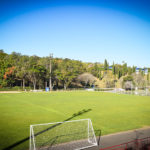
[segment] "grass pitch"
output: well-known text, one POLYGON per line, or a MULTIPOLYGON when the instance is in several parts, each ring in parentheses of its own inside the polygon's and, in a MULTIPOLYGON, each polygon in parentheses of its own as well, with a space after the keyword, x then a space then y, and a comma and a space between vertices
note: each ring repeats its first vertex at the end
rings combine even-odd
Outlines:
POLYGON ((75 92, 68 92, 36 93, 28 93, 6 94, 0 94, 0 149, 3 149, 12 146, 12 149, 17 150, 23 149, 27 150, 29 146, 29 140, 28 142, 29 132, 29 124, 38 124, 43 123, 63 121, 69 119, 75 120, 78 119, 90 118, 92 120, 94 129, 96 130, 101 129, 102 131, 102 135, 133 129, 150 126, 150 97, 143 96, 127 95, 122 95, 109 93, 99 92, 73 91, 75 92))

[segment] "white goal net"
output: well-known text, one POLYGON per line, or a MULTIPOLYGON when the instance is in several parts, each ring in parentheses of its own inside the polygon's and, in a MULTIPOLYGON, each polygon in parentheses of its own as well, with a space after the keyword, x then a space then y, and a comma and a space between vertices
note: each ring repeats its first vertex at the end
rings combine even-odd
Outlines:
POLYGON ((51 123, 41 124, 31 125, 30 128, 30 150, 77 150, 86 148, 94 146, 97 146, 97 143, 91 120, 89 119, 84 119, 80 120, 68 121, 51 123))

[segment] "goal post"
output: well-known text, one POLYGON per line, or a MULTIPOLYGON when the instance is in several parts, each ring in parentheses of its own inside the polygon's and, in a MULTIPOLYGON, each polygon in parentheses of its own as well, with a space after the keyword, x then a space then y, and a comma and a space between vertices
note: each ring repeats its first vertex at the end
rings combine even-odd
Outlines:
POLYGON ((59 122, 50 123, 40 124, 30 125, 30 150, 78 150, 94 146, 97 146, 97 142, 92 124, 91 120, 89 119, 80 119, 82 120, 78 120, 59 122))

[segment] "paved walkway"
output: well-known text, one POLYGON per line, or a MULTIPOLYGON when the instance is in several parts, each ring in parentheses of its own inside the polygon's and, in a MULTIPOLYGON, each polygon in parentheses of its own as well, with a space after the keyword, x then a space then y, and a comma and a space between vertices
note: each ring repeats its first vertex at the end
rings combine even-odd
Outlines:
POLYGON ((22 93, 19 91, 0 91, 0 93, 22 93))
POLYGON ((106 135, 101 137, 100 140, 100 145, 96 147, 89 148, 86 150, 98 150, 102 148, 111 147, 109 146, 119 145, 123 143, 128 143, 126 142, 132 141, 136 139, 140 139, 148 137, 150 137, 150 127, 147 127, 139 129, 129 131, 121 132, 114 134, 106 135))

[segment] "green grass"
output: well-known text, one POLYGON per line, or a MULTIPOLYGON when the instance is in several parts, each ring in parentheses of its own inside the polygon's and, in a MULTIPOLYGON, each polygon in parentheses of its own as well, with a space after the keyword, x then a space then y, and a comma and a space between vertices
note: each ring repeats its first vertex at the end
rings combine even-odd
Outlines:
MULTIPOLYGON (((3 149, 29 136, 29 124, 35 124, 53 122, 62 121, 67 119, 73 116, 73 114, 80 114, 79 111, 91 109, 91 111, 86 112, 71 119, 74 120, 88 118, 92 119, 93 125, 95 130, 101 129, 103 135, 111 133, 144 127, 146 126, 150 126, 150 97, 143 96, 127 95, 121 95, 109 93, 98 92, 73 91, 75 92, 68 92, 36 93, 29 93, 7 94, 0 94, 0 149, 3 149)), ((12 149, 23 149, 28 150, 29 141, 26 141, 12 149)))

